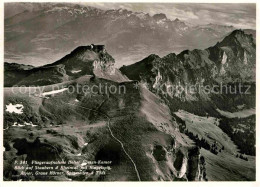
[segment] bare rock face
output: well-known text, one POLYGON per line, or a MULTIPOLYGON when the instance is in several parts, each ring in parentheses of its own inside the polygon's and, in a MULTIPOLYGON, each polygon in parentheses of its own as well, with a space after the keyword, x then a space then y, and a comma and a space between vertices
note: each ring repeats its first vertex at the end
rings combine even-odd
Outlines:
POLYGON ((210 100, 210 95, 205 94, 204 90, 200 90, 204 86, 222 83, 251 82, 255 82, 255 62, 256 50, 253 36, 247 34, 241 30, 236 30, 215 45, 204 50, 197 50, 197 49, 190 51, 188 50, 184 51, 177 55, 173 53, 167 55, 161 58, 159 57, 152 58, 148 57, 141 61, 129 66, 123 66, 120 70, 131 79, 137 79, 147 84, 150 90, 165 97, 176 98, 182 101, 198 101, 199 99, 210 100), (131 72, 134 68, 135 73, 131 72))
POLYGON ((92 44, 89 46, 81 46, 72 51, 72 52, 54 63, 39 67, 21 68, 12 64, 5 63, 5 75, 10 78, 5 82, 5 86, 22 85, 29 85, 40 86, 53 84, 76 79, 77 78, 84 75, 94 75, 105 78, 120 82, 129 80, 124 76, 114 67, 115 61, 113 57, 107 53, 104 45, 96 45, 92 44), (13 77, 14 71, 18 73, 20 78, 18 80, 14 75, 13 77), (49 75, 42 78, 42 74, 49 75))

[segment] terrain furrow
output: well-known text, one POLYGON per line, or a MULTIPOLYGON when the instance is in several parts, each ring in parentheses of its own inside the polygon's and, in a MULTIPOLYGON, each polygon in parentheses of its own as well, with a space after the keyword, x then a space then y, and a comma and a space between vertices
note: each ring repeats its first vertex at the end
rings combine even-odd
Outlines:
POLYGON ((122 148, 124 152, 130 160, 132 163, 134 167, 138 180, 141 181, 141 179, 136 165, 134 161, 131 157, 127 152, 124 147, 124 145, 113 133, 110 127, 110 117, 106 114, 96 110, 90 108, 84 107, 77 105, 69 103, 62 102, 65 104, 76 106, 81 108, 89 110, 100 113, 101 114, 107 118, 108 118, 108 120, 107 125, 111 136, 119 143, 120 143, 121 147, 122 148))

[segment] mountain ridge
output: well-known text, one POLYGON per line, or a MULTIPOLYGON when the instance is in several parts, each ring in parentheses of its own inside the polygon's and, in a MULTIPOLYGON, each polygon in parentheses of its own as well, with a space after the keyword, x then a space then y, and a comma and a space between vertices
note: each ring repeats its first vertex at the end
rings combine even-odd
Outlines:
MULTIPOLYGON (((41 151, 57 152, 62 158, 81 160, 81 155, 90 160, 112 160, 114 169, 109 174, 102 177, 80 176, 73 177, 65 175, 46 179, 53 180, 98 180, 113 181, 117 180, 174 181, 240 180, 255 180, 254 149, 254 116, 231 120, 223 117, 219 111, 233 110, 240 104, 247 108, 255 105, 255 95, 237 96, 225 94, 215 95, 167 93, 167 86, 181 86, 201 83, 214 84, 219 78, 231 77, 235 72, 227 68, 227 64, 245 67, 250 71, 255 64, 255 46, 252 42, 252 36, 238 30, 232 35, 226 37, 239 38, 239 42, 220 42, 209 48, 205 49, 186 50, 178 54, 171 53, 161 58, 157 55, 151 54, 143 60, 128 66, 124 66, 119 70, 114 67, 115 59, 108 53, 103 45, 80 46, 59 60, 41 67, 35 67, 5 63, 5 77, 10 77, 5 84, 23 86, 27 91, 23 93, 18 92, 19 87, 5 88, 4 139, 4 156, 5 180, 17 180, 10 175, 16 171, 12 169, 13 161, 27 155, 26 159, 60 160, 56 155, 41 158, 41 151), (117 87, 124 86, 127 91, 123 94, 118 93, 112 94, 100 91, 86 94, 82 90, 85 86, 92 87, 102 85, 117 87), (8 107, 18 104, 22 106, 23 113, 19 114, 9 112, 8 107), (24 78, 17 79, 14 73, 20 69, 24 78), (241 58, 245 52, 248 56, 246 63, 241 58), (109 121, 98 113, 105 114, 110 117, 109 121), (121 146, 116 143, 111 134, 119 140, 121 146), (126 156, 122 149, 122 145, 130 156, 126 156), (132 77, 137 77, 139 81, 131 81, 132 77), (215 74, 208 74, 217 67, 215 74), (221 74, 223 67, 227 74, 221 74), (70 92, 71 87, 78 92, 70 92), (231 169, 235 172, 227 176, 231 169), (33 155, 31 148, 38 153, 33 155), (243 128, 238 130, 241 122, 243 128), (35 87, 37 92, 32 92, 35 87)), ((40 176, 29 180, 43 180, 40 176)), ((246 70, 241 68, 238 73, 246 70)), ((241 79, 242 83, 248 79, 241 79)))
MULTIPOLYGON (((15 61, 19 63, 39 65, 44 65, 62 57, 69 53, 71 49, 87 43, 104 44, 111 55, 116 59, 117 67, 139 61, 145 56, 156 52, 160 56, 164 56, 171 52, 179 52, 188 49, 202 49, 214 44, 224 36, 235 29, 231 27, 221 26, 207 26, 210 30, 193 27, 188 26, 186 23, 178 19, 172 20, 165 15, 163 19, 157 20, 152 15, 142 12, 135 12, 124 9, 106 10, 90 7, 62 4, 53 4, 49 5, 44 8, 38 5, 34 8, 37 4, 33 4, 25 8, 29 9, 28 12, 19 12, 19 16, 7 17, 5 21, 5 61, 15 61), (84 25, 90 25, 90 27, 83 28, 84 25), (67 30, 66 34, 63 30, 67 30), (26 46, 22 48, 18 46, 26 46)), ((17 10, 21 10, 18 5, 17 10)))
MULTIPOLYGON (((246 34, 244 31, 240 30, 235 30, 229 35, 225 37, 222 41, 218 42, 214 46, 206 48, 205 50, 196 49, 192 50, 185 50, 179 53, 180 54, 170 53, 160 59, 166 58, 165 59, 169 58, 172 59, 172 62, 176 61, 176 63, 185 62, 185 58, 187 58, 187 55, 194 53, 194 55, 197 54, 203 53, 207 56, 208 54, 208 59, 204 59, 204 57, 196 57, 195 55, 194 60, 199 60, 195 58, 201 58, 206 62, 210 64, 208 65, 215 63, 216 66, 219 66, 219 64, 223 58, 223 53, 228 50, 227 47, 232 48, 231 51, 233 50, 234 52, 233 56, 231 55, 230 54, 230 59, 234 61, 233 57, 240 61, 241 61, 242 56, 244 59, 244 53, 239 53, 238 49, 249 53, 250 56, 254 57, 255 55, 255 45, 252 34, 246 34), (214 54, 217 52, 219 54, 214 54), (238 41, 241 40, 240 42, 238 41)), ((192 59, 189 59, 187 62, 189 66, 196 69, 197 64, 193 64, 191 63, 192 59)), ((132 67, 138 65, 142 63, 142 61, 147 61, 148 57, 144 59, 135 64, 129 66, 132 67)), ((127 66, 124 66, 119 69, 123 71, 123 73, 127 74, 126 70, 127 66)), ((255 68, 255 60, 256 59, 252 58, 251 63, 255 68)), ((128 78, 134 78, 134 76, 132 76, 128 78)), ((252 72, 250 75, 254 75, 252 72)), ((159 56, 156 58, 160 58, 159 56)), ((196 63, 200 63, 199 61, 196 63)), ((253 71, 256 69, 252 69, 253 71)), ((145 68, 144 71, 146 71, 145 68)))

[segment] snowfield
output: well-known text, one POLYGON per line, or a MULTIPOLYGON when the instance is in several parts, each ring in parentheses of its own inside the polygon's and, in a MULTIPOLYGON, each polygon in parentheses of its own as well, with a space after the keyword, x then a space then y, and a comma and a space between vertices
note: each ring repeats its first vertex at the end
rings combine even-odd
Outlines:
POLYGON ((34 125, 32 122, 26 123, 28 122, 24 122, 25 125, 34 127, 38 125, 34 125))
POLYGON ((28 122, 24 122, 24 124, 20 124, 16 122, 15 121, 13 125, 11 126, 15 127, 19 126, 18 127, 30 126, 35 127, 38 125, 34 125, 32 122, 26 123, 28 122))
POLYGON ((250 109, 247 109, 240 111, 232 113, 227 111, 223 111, 219 109, 216 110, 221 114, 221 115, 226 117, 229 118, 245 118, 255 114, 256 112, 254 108, 250 109))
POLYGON ((24 106, 21 104, 17 104, 13 105, 11 102, 9 105, 6 105, 6 111, 10 113, 23 114, 23 110, 24 106))
POLYGON ((72 70, 71 73, 75 74, 81 72, 83 70, 72 70))
POLYGON ((45 96, 52 95, 63 92, 69 89, 67 88, 62 88, 64 89, 50 91, 49 92, 45 92, 41 94, 41 96, 45 96))

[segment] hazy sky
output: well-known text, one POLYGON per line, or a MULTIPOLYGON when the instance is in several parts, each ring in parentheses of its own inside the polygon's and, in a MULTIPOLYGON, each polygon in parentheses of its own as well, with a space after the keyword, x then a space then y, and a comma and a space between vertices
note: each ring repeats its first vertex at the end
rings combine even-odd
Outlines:
POLYGON ((166 3, 130 3, 87 3, 87 4, 98 8, 107 9, 116 9, 121 8, 130 10, 138 12, 145 12, 151 15, 158 13, 165 13, 169 19, 173 19, 177 18, 188 23, 197 25, 198 24, 206 24, 210 23, 226 25, 232 25, 239 28, 250 28, 255 29, 256 19, 256 4, 211 4, 177 3, 172 4, 166 3))

